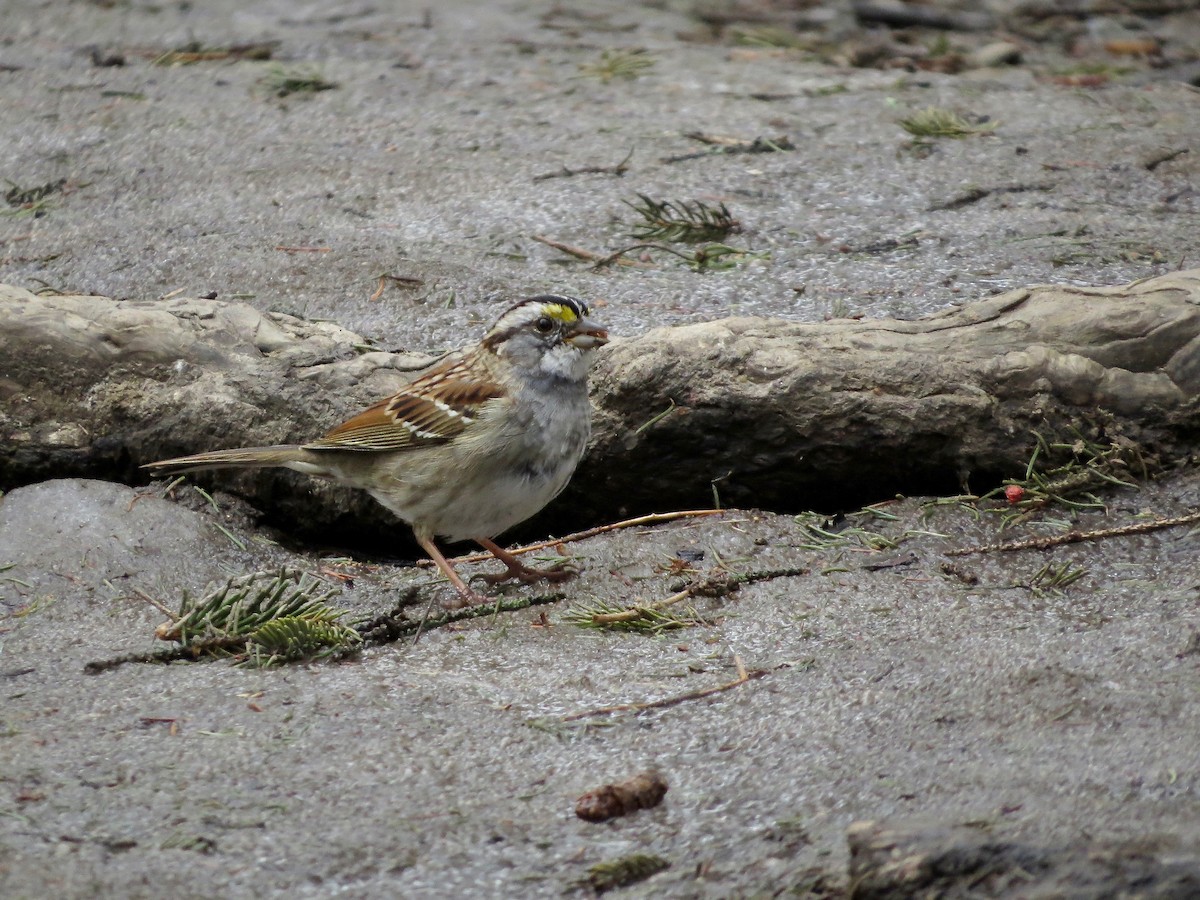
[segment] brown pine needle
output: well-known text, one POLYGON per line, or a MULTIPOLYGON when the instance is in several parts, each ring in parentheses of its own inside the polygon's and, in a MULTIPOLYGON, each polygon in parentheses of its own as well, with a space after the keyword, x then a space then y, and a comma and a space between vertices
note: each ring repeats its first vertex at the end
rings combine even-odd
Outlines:
POLYGON ((141 599, 153 606, 160 612, 172 619, 177 617, 175 611, 171 610, 164 604, 151 596, 141 589, 136 587, 132 589, 141 599))
POLYGON ((749 680, 749 674, 740 655, 734 654, 734 660, 738 674, 738 680, 742 682, 749 680))
POLYGON ((571 177, 582 174, 610 174, 622 176, 629 170, 629 164, 634 152, 632 148, 624 159, 614 166, 607 166, 589 165, 574 169, 564 166, 560 170, 549 172, 534 176, 534 182, 560 177, 571 177))
POLYGON ((598 264, 602 263, 641 268, 653 268, 654 265, 637 260, 632 260, 621 257, 610 259, 611 254, 605 255, 558 241, 542 235, 531 235, 531 239, 537 241, 569 255, 580 259, 598 264))
POLYGON ((646 710, 673 706, 711 696, 737 687, 768 674, 767 670, 747 670, 739 655, 735 654, 734 661, 738 674, 736 679, 721 685, 644 703, 621 704, 574 713, 563 717, 564 722, 627 711, 638 712, 646 710))
MULTIPOLYGON (((641 242, 618 250, 596 261, 593 268, 600 269, 614 264, 629 265, 634 265, 636 261, 626 260, 624 255, 638 250, 659 250, 667 252, 686 260, 694 260, 694 255, 686 252, 682 252, 658 243, 648 242, 641 242)), ((639 263, 644 267, 653 267, 647 263, 639 263)))
POLYGON ((370 301, 376 301, 382 296, 388 283, 390 282, 398 286, 405 288, 412 288, 419 287, 424 284, 424 280, 419 278, 404 276, 391 275, 386 273, 378 276, 378 285, 377 289, 369 298, 370 301))
MULTIPOLYGON (((631 527, 658 524, 684 518, 713 516, 727 511, 707 508, 706 510, 692 510, 658 514, 650 514, 600 526, 571 534, 561 538, 551 539, 509 550, 512 555, 520 555, 545 549, 561 544, 580 541, 600 534, 631 527)), ((493 558, 491 553, 477 553, 454 558, 450 561, 455 564, 486 561, 493 558)), ((433 560, 423 559, 417 561, 416 565, 420 567, 433 567, 433 560)))

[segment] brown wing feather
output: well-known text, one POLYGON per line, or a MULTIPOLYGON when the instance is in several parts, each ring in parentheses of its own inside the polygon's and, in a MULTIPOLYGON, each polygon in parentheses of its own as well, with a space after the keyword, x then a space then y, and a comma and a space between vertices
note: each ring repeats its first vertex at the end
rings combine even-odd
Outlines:
POLYGON ((504 395, 503 387, 489 379, 480 379, 480 371, 467 359, 451 360, 426 374, 392 396, 380 401, 330 431, 321 439, 305 445, 310 450, 335 449, 371 451, 403 450, 447 442, 472 424, 484 403, 504 395))

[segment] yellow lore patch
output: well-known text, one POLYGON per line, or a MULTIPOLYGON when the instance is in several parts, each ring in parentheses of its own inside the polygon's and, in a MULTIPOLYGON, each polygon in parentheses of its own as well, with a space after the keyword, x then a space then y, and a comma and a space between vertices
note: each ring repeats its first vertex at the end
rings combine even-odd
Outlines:
POLYGON ((547 303, 543 308, 543 313, 550 317, 565 323, 572 323, 578 321, 578 317, 574 309, 566 305, 553 303, 547 303))

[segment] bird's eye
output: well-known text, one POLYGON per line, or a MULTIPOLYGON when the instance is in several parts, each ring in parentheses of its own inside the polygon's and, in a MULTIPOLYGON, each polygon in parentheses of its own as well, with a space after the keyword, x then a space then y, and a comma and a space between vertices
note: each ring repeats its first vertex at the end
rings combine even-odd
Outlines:
POLYGON ((534 324, 535 329, 542 334, 549 334, 554 328, 554 322, 549 316, 540 316, 534 324))

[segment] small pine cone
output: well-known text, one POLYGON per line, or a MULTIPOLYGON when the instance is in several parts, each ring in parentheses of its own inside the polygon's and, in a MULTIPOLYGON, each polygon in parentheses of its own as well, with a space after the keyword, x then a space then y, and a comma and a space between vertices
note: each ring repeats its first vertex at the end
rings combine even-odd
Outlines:
POLYGON ((646 771, 621 782, 606 785, 587 792, 578 798, 575 809, 577 817, 593 822, 599 822, 656 806, 661 802, 668 789, 667 781, 657 771, 646 771))

